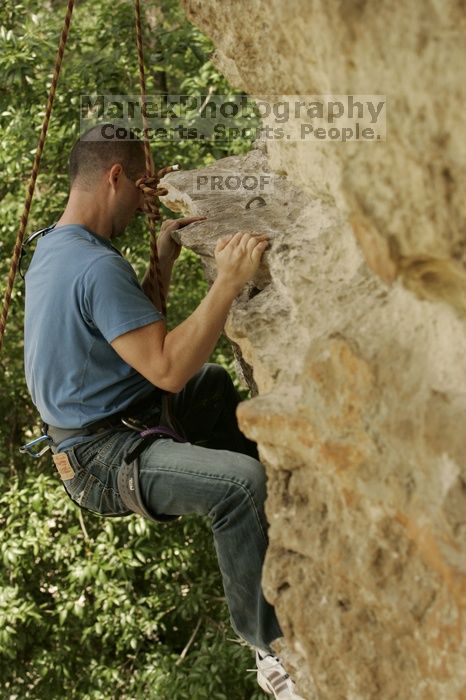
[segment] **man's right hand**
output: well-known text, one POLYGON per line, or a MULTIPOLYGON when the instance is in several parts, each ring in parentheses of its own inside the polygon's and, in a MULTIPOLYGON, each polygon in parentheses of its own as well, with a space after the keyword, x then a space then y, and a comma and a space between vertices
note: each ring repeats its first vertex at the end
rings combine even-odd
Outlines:
POLYGON ((221 238, 217 242, 214 253, 218 272, 218 277, 224 282, 235 288, 239 292, 247 282, 253 278, 259 267, 262 255, 269 242, 267 234, 253 235, 247 232, 240 231, 233 235, 221 238))
POLYGON ((234 298, 241 290, 245 283, 253 277, 259 267, 261 256, 268 243, 267 235, 256 236, 243 232, 219 240, 215 248, 215 258, 218 270, 217 277, 203 300, 191 315, 167 334, 165 320, 156 321, 123 334, 112 341, 112 346, 124 361, 155 385, 169 392, 176 393, 182 389, 191 376, 201 368, 204 363, 208 362, 222 331, 234 298))

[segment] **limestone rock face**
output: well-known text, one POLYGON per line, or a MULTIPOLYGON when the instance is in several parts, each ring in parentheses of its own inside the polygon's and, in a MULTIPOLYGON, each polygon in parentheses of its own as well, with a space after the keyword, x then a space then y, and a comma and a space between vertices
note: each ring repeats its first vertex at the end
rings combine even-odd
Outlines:
POLYGON ((179 232, 183 243, 200 254, 209 280, 215 275, 213 249, 219 236, 241 230, 270 233, 271 243, 257 276, 235 301, 226 328, 254 397, 240 406, 237 414, 244 433, 258 442, 261 459, 267 469, 270 540, 264 575, 264 592, 276 606, 287 644, 286 655, 306 699, 335 700, 466 700, 466 399, 465 245, 466 199, 463 194, 466 138, 464 73, 466 5, 454 0, 401 3, 327 0, 255 1, 183 0, 189 18, 211 36, 217 48, 215 61, 232 83, 250 94, 387 94, 387 140, 375 143, 258 142, 247 156, 222 159, 206 171, 271 173, 274 191, 253 201, 249 193, 196 192, 192 172, 171 173, 163 181, 170 186, 165 202, 175 210, 210 217, 179 232))

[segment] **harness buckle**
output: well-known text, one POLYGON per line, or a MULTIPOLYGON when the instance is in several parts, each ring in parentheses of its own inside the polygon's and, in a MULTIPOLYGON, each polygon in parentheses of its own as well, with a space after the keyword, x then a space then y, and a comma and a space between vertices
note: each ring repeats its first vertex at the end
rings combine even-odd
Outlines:
POLYGON ((142 423, 138 420, 130 417, 121 417, 120 420, 123 425, 130 429, 139 433, 143 430, 147 429, 148 426, 142 423))

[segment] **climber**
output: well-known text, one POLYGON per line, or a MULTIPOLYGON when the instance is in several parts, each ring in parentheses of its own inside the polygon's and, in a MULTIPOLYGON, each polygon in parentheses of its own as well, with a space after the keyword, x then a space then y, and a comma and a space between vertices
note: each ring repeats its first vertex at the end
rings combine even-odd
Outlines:
MULTIPOLYGON (((265 600, 261 588, 261 572, 268 541, 265 513, 266 479, 255 445, 240 432, 235 418, 239 396, 226 370, 207 361, 219 338, 233 300, 257 270, 268 239, 239 232, 218 241, 214 251, 218 275, 204 299, 189 317, 168 333, 163 313, 147 297, 130 264, 112 243, 144 206, 143 195, 134 182, 146 172, 142 142, 132 138, 109 140, 102 137, 100 125, 88 131, 74 144, 69 160, 70 192, 66 208, 55 225, 45 230, 38 242, 26 276, 25 341, 25 369, 28 388, 53 445, 54 461, 68 496, 83 509, 110 516, 130 514, 118 488, 118 475, 126 456, 141 444, 141 431, 159 423, 162 394, 171 393, 173 416, 186 441, 164 436, 145 442, 138 456, 138 496, 151 520, 167 520, 191 513, 209 515, 232 624, 237 633, 256 650, 257 678, 262 688, 279 699, 299 700, 294 685, 269 644, 282 635, 273 607, 265 600)), ((206 217, 189 217, 163 223, 157 243, 161 275, 166 296, 173 265, 182 247, 171 238, 172 231, 196 223, 206 217)))

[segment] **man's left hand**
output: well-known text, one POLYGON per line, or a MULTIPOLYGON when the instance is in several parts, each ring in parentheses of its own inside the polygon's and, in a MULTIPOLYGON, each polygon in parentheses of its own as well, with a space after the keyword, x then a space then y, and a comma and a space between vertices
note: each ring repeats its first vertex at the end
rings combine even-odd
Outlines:
POLYGON ((172 237, 172 232, 178 229, 198 221, 205 220, 207 216, 192 216, 176 219, 166 220, 162 223, 159 234, 157 238, 157 249, 159 257, 165 260, 174 261, 177 259, 181 251, 182 245, 176 242, 172 237))

